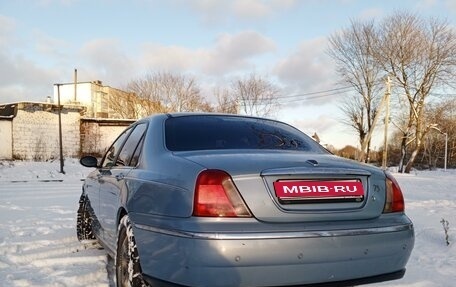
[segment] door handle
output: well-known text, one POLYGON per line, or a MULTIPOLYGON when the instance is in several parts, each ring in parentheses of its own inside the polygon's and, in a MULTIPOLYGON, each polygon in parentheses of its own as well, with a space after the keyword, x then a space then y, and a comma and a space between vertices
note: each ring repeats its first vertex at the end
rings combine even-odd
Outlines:
POLYGON ((119 181, 123 179, 125 178, 123 177, 125 177, 123 173, 119 173, 121 174, 117 174, 115 177, 117 181, 119 181))

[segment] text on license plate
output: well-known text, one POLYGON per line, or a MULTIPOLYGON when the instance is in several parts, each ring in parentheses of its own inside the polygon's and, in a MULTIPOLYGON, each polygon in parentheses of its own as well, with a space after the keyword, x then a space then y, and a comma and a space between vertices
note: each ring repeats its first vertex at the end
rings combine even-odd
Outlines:
POLYGON ((364 197, 364 192, 362 182, 353 180, 354 181, 280 181, 274 182, 274 187, 277 198, 294 198, 296 197, 301 198, 324 198, 328 197, 332 198, 345 197, 364 197))

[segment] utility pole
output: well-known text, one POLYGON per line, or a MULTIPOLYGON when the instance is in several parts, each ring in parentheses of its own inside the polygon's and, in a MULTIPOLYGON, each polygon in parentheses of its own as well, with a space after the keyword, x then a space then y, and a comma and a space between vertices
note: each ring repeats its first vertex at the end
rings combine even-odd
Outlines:
POLYGON ((445 133, 435 126, 434 126, 430 128, 434 129, 440 133, 444 135, 445 135, 445 146, 444 163, 444 170, 446 173, 447 168, 447 164, 448 150, 448 134, 447 132, 445 133))
POLYGON ((64 169, 63 147, 62 138, 62 131, 61 114, 60 95, 60 86, 63 84, 54 84, 57 86, 58 106, 58 114, 59 134, 59 142, 60 162, 60 173, 65 174, 64 169))
POLYGON ((447 168, 447 164, 448 148, 448 133, 444 133, 445 137, 445 147, 444 164, 444 170, 446 173, 447 168))
POLYGON ((387 164, 388 144, 388 135, 389 115, 389 106, 391 90, 391 83, 390 78, 391 77, 387 76, 386 83, 385 101, 386 101, 385 115, 384 130, 384 145, 382 163, 382 168, 385 169, 387 168, 387 164))
MULTIPOLYGON (((374 129, 375 128, 371 128, 364 139, 361 145, 361 149, 360 153, 358 157, 358 160, 364 160, 364 157, 366 153, 367 146, 372 136, 374 129)), ((387 92, 386 91, 380 102, 378 106, 377 113, 376 113, 372 122, 372 127, 375 127, 378 121, 380 113, 387 100, 387 97, 389 100, 389 96, 387 92)))

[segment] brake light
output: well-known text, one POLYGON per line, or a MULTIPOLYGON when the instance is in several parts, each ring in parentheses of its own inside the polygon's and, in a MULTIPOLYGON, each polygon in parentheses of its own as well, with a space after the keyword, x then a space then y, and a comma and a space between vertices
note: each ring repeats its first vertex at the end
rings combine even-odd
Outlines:
POLYGON ((251 217, 251 214, 234 184, 229 174, 220 170, 205 170, 199 174, 196 183, 193 216, 212 217, 251 217))
POLYGON ((400 212, 403 212, 405 208, 404 200, 402 192, 396 180, 389 172, 385 172, 386 178, 386 200, 384 208, 383 213, 400 212))

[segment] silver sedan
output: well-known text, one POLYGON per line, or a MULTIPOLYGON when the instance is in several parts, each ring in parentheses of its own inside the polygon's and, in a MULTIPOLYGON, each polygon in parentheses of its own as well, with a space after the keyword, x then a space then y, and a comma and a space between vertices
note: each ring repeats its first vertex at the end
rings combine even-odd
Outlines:
POLYGON ((412 222, 404 213, 404 202, 401 190, 391 174, 378 168, 334 156, 302 132, 284 123, 267 119, 233 115, 205 114, 159 114, 140 120, 126 129, 110 147, 100 162, 90 156, 81 158, 81 165, 96 168, 85 180, 78 210, 77 235, 80 240, 97 239, 115 260, 117 286, 297 286, 325 283, 331 286, 357 285, 401 278, 414 245, 414 234, 412 222))

